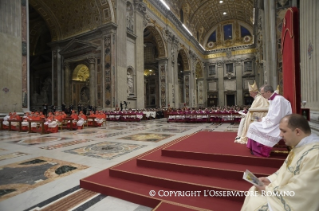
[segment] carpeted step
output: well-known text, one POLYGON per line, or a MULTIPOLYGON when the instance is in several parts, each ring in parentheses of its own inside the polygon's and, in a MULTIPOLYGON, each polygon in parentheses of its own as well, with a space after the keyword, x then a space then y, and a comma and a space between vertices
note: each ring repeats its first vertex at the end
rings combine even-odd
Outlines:
POLYGON ((239 172, 229 172, 228 176, 227 173, 219 174, 212 172, 207 171, 207 172, 202 174, 193 172, 194 173, 189 173, 170 170, 166 170, 155 168, 157 167, 151 168, 146 167, 134 165, 135 160, 134 160, 121 165, 110 169, 110 176, 135 181, 142 181, 149 184, 156 184, 164 188, 173 187, 178 190, 193 190, 214 189, 219 190, 221 189, 228 190, 245 191, 249 189, 251 185, 242 179, 243 173, 239 172))
POLYGON ((258 177, 267 176, 273 173, 279 169, 277 168, 269 167, 265 167, 260 165, 256 166, 247 164, 229 163, 225 162, 220 162, 212 160, 208 160, 186 159, 173 157, 161 156, 161 151, 157 151, 153 153, 142 157, 137 159, 137 165, 146 167, 151 168, 155 168, 163 170, 177 171, 181 172, 197 174, 216 175, 222 175, 227 178, 230 174, 231 176, 240 178, 245 170, 248 169, 252 172, 258 177))
POLYGON ((162 156, 186 159, 191 159, 211 161, 215 161, 225 163, 231 163, 242 164, 252 166, 259 166, 276 168, 278 169, 282 164, 287 155, 274 155, 269 158, 258 157, 250 154, 250 152, 245 145, 239 144, 235 144, 233 141, 236 135, 236 134, 229 132, 205 132, 207 131, 197 133, 185 139, 175 143, 162 149, 162 156))
MULTIPOLYGON (((84 179, 80 180, 80 186, 86 189, 126 200, 139 204, 150 207, 156 207, 161 201, 166 202, 171 202, 179 204, 183 204, 185 206, 198 209, 198 208, 210 210, 239 210, 242 205, 244 198, 242 197, 218 197, 209 196, 208 192, 204 196, 204 189, 201 190, 200 196, 187 197, 177 196, 170 196, 164 197, 158 196, 159 191, 183 191, 172 187, 165 187, 165 189, 156 183, 150 184, 142 180, 138 180, 140 181, 122 179, 117 177, 111 177, 109 174, 109 169, 107 169, 84 179), (149 194, 151 190, 155 191, 156 195, 152 197, 149 194)), ((211 191, 211 194, 218 194, 211 189, 205 189, 211 191)), ((198 191, 195 189, 189 189, 188 191, 198 191)))

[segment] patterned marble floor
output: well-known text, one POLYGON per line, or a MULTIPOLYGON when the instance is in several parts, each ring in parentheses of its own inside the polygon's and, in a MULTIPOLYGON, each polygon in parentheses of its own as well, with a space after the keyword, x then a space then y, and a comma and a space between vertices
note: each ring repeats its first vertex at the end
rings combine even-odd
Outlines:
MULTIPOLYGON (((3 211, 35 210, 61 198, 73 191, 79 190, 79 180, 107 168, 178 138, 182 136, 203 130, 218 131, 236 131, 239 125, 199 123, 195 124, 179 123, 167 123, 165 118, 158 120, 152 120, 142 121, 138 123, 110 122, 106 125, 99 128, 88 128, 78 131, 72 131, 64 130, 58 133, 42 135, 4 131, 0 131, 0 210, 3 211)), ((100 194, 75 209, 80 210, 103 211, 107 210, 128 211, 150 211, 151 208, 146 207, 109 196, 104 196, 100 194)))

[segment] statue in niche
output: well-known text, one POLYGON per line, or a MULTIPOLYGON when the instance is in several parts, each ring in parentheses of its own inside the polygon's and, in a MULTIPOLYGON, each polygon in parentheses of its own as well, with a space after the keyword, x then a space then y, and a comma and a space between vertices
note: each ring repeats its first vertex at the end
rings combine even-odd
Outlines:
POLYGON ((127 92, 129 95, 133 95, 134 93, 134 84, 133 77, 131 71, 127 71, 127 83, 128 87, 127 92))
POLYGON ((127 29, 130 29, 128 30, 133 31, 134 25, 133 13, 133 9, 132 4, 131 5, 128 1, 127 6, 126 16, 127 18, 127 29))

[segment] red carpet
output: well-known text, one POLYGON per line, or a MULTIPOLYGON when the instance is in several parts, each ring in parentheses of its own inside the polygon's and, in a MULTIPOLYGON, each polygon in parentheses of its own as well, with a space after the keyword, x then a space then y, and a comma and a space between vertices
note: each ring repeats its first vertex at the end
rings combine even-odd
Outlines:
POLYGON ((245 145, 234 144, 235 133, 225 132, 200 132, 195 134, 178 139, 139 156, 83 179, 80 182, 81 187, 87 189, 116 197, 136 203, 155 208, 158 210, 240 210, 245 197, 235 196, 222 197, 214 196, 210 196, 208 190, 211 194, 218 193, 216 191, 245 191, 249 189, 251 185, 242 179, 243 172, 248 169, 258 176, 266 176, 274 172, 280 167, 283 162, 285 157, 279 156, 268 158, 261 158, 252 156, 245 145), (193 196, 175 196, 175 195, 159 196, 164 191, 180 191, 186 194, 192 192, 193 196), (156 195, 151 197, 149 193, 153 189, 156 195))

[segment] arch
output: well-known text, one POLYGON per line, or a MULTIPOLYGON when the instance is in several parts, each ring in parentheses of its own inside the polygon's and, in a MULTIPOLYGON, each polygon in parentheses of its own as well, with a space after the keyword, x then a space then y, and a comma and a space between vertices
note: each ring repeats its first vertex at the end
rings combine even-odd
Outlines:
POLYGON ((45 21, 50 31, 51 35, 52 41, 56 41, 61 39, 62 37, 62 33, 60 24, 56 17, 50 9, 43 1, 37 0, 32 0, 28 2, 42 17, 45 21))
POLYGON ((82 64, 78 64, 80 65, 77 65, 73 72, 72 76, 72 80, 75 81, 85 81, 89 78, 90 74, 89 69, 86 65, 82 64))
POLYGON ((184 71, 186 71, 190 70, 189 60, 187 55, 185 49, 184 50, 183 48, 179 50, 179 54, 181 55, 183 63, 184 71))
POLYGON ((158 51, 158 58, 162 58, 167 57, 167 48, 161 33, 160 34, 160 30, 154 25, 149 25, 143 30, 148 29, 150 31, 155 39, 156 44, 158 51))

